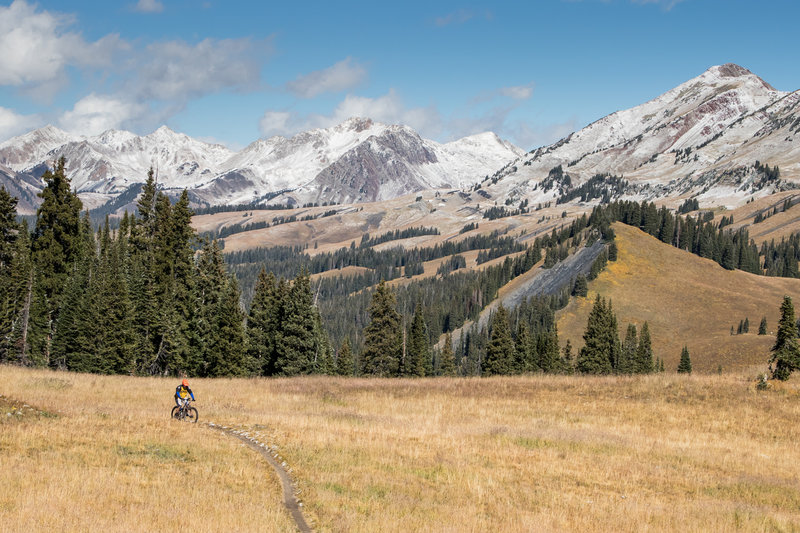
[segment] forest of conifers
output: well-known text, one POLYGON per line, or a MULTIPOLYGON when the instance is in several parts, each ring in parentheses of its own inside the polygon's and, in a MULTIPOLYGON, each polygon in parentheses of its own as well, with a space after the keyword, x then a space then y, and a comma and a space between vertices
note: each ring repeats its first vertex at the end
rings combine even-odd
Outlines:
POLYGON ((660 368, 649 347, 649 331, 629 328, 622 342, 611 306, 599 298, 587 325, 586 346, 574 353, 569 344, 560 351, 553 314, 574 294, 585 296, 587 279, 579 275, 554 295, 529 298, 513 309, 498 308, 484 327, 476 326, 479 313, 496 298, 498 289, 540 263, 550 268, 577 248, 601 239, 610 243, 586 277, 591 279, 617 254, 610 222, 618 221, 636 226, 667 243, 713 259, 726 268, 737 268, 760 274, 798 277, 799 236, 757 249, 744 230, 733 232, 705 217, 682 217, 648 202, 610 202, 524 245, 520 239, 498 233, 471 235, 429 248, 373 250, 372 245, 419 234, 437 234, 435 228, 412 228, 364 238, 336 252, 310 255, 302 248, 273 247, 225 255, 216 240, 200 239, 191 226, 192 213, 186 191, 174 204, 157 188, 151 171, 131 216, 126 212, 113 231, 108 222, 94 229, 67 177, 63 158, 43 176, 45 185, 33 228, 17 220, 16 199, 0 188, 0 362, 99 373, 200 376, 329 374, 394 376, 507 374, 537 371, 603 373, 651 372, 660 368), (448 257, 435 276, 411 280, 393 290, 384 281, 424 272, 423 262, 448 257), (352 265, 368 268, 364 274, 311 281, 311 275, 352 265), (505 257, 504 261, 479 270, 467 270, 461 252, 480 250, 479 263, 505 257))

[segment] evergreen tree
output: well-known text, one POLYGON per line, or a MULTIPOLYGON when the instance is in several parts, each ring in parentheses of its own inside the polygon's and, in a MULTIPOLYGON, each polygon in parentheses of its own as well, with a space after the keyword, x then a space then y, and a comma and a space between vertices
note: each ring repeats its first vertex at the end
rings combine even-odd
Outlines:
POLYGON ((746 317, 744 320, 743 327, 743 333, 749 333, 749 318, 746 317))
POLYGON ((20 228, 16 221, 16 212, 17 198, 9 195, 4 187, 0 187, 0 362, 7 361, 9 357, 10 340, 12 333, 15 316, 18 309, 18 292, 12 277, 13 268, 17 251, 16 243, 20 228))
POLYGON ((570 374, 574 373, 575 367, 575 356, 574 356, 571 342, 568 338, 563 349, 562 358, 565 363, 567 373, 570 374))
POLYGON ((270 375, 274 374, 275 356, 275 343, 278 321, 279 305, 274 275, 262 267, 255 286, 246 324, 247 352, 252 366, 251 371, 258 375, 270 375))
POLYGON ((336 361, 336 370, 338 375, 343 376, 354 376, 355 372, 354 361, 351 347, 349 339, 345 338, 340 347, 336 361))
POLYGON ((430 365, 431 357, 428 342, 428 331, 423 317, 421 305, 418 303, 413 316, 408 338, 408 345, 403 374, 409 376, 426 376, 426 367, 430 365))
POLYGON ((633 372, 645 374, 655 372, 652 348, 648 322, 645 322, 642 326, 640 333, 638 346, 636 352, 635 363, 633 372))
MULTIPOLYGON (((31 310, 33 301, 34 281, 35 276, 31 259, 30 248, 30 236, 28 230, 27 222, 23 220, 15 245, 15 249, 4 288, 5 325, 0 338, 0 360, 25 366, 31 365, 30 352, 30 345, 27 336, 31 329, 31 310)), ((46 321, 43 326, 48 327, 46 321)))
POLYGON ((18 202, 17 198, 12 196, 6 191, 5 187, 0 187, 0 282, 9 277, 11 265, 15 250, 15 245, 20 228, 19 224, 16 221, 16 207, 18 202))
POLYGON ((639 341, 636 326, 632 324, 628 324, 625 337, 622 344, 619 363, 617 367, 617 373, 622 374, 632 374, 638 372, 638 363, 637 354, 639 341))
POLYGON ((572 293, 574 296, 585 297, 588 295, 588 284, 586 278, 583 274, 579 274, 576 278, 572 293))
POLYGON ((759 326, 758 335, 766 335, 767 333, 767 321, 765 316, 762 318, 759 326))
MULTIPOLYGON (((70 182, 65 173, 66 160, 62 157, 57 161, 54 169, 46 171, 42 177, 46 187, 37 195, 43 200, 37 211, 37 220, 31 244, 33 262, 38 273, 36 279, 41 286, 44 298, 41 302, 47 301, 47 317, 41 317, 41 321, 47 322, 49 328, 55 323, 60 303, 60 297, 67 284, 67 279, 73 263, 77 258, 79 245, 81 201, 70 188, 70 182)), ((42 332, 44 343, 36 343, 34 350, 38 359, 49 362, 49 341, 53 331, 42 332)))
POLYGON ((512 374, 515 364, 515 355, 514 345, 510 331, 507 312, 502 303, 493 316, 491 324, 491 336, 487 347, 485 364, 483 370, 484 375, 497 375, 512 374))
POLYGON ((452 335, 448 332, 445 337, 444 345, 441 354, 441 362, 439 368, 440 375, 445 376, 456 376, 456 368, 454 354, 452 344, 452 335))
POLYGON ((610 374, 613 370, 617 357, 616 351, 619 345, 618 336, 616 329, 616 321, 613 315, 610 303, 606 304, 605 300, 598 295, 588 317, 587 326, 584 335, 585 346, 579 352, 577 364, 577 370, 582 373, 589 374, 610 374))
POLYGON ((780 310, 781 314, 775 343, 771 350, 770 368, 774 379, 787 380, 793 371, 800 368, 800 346, 798 342, 798 331, 793 304, 790 296, 784 296, 780 310))
POLYGON ((372 300, 369 306, 370 322, 364 330, 364 347, 361 355, 364 366, 363 370, 365 374, 377 376, 397 376, 399 369, 402 347, 402 337, 401 318, 395 309, 396 303, 396 297, 393 291, 386 285, 385 281, 381 281, 378 287, 372 296, 372 300))
POLYGON ((692 365, 688 349, 685 345, 682 350, 679 364, 677 370, 678 373, 683 373, 692 374, 692 365))
POLYGON ((240 292, 235 276, 227 275, 220 296, 213 314, 212 331, 209 340, 209 365, 205 373, 211 377, 228 376, 239 376, 246 375, 251 367, 247 360, 245 341, 244 314, 240 306, 240 292))
POLYGON ((532 354, 533 343, 527 326, 524 322, 520 321, 518 325, 515 340, 515 352, 516 358, 513 373, 519 373, 532 372, 534 369, 533 352, 532 354))
POLYGON ((280 336, 277 340, 276 347, 276 374, 286 376, 309 374, 314 370, 316 359, 319 355, 315 327, 315 318, 313 306, 313 297, 310 285, 310 278, 307 272, 301 272, 292 283, 285 305, 285 313, 280 336))
POLYGON ((541 332, 537 336, 537 344, 538 364, 541 370, 547 373, 566 373, 567 367, 566 363, 561 357, 559 347, 557 331, 554 325, 552 328, 541 332))
POLYGON ((75 193, 70 189, 70 181, 65 174, 65 160, 62 156, 57 162, 53 170, 47 170, 42 177, 46 187, 37 195, 43 200, 37 211, 37 221, 32 240, 32 253, 34 262, 41 275, 45 292, 53 311, 57 308, 58 298, 66 285, 65 281, 78 252, 80 233, 80 214, 82 203, 75 193))

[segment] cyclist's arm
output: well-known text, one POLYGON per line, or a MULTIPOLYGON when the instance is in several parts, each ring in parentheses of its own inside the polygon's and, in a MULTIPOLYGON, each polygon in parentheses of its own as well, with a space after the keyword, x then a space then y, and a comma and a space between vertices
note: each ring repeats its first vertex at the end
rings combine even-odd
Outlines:
POLYGON ((187 388, 188 391, 192 399, 192 401, 195 401, 195 398, 191 389, 189 388, 187 388))

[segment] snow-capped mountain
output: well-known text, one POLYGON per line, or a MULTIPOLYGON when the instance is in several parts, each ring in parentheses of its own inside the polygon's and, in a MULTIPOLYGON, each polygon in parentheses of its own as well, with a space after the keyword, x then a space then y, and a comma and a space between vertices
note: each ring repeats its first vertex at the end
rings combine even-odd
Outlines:
POLYGON ((2 182, 25 179, 34 182, 56 158, 64 156, 72 183, 89 207, 97 207, 145 180, 149 167, 156 169, 160 186, 167 189, 189 189, 196 200, 211 205, 257 202, 284 194, 274 201, 315 202, 345 201, 354 202, 387 199, 403 193, 444 185, 460 186, 475 183, 487 173, 525 152, 490 133, 482 134, 444 144, 423 139, 408 127, 379 124, 368 119, 354 118, 331 128, 306 131, 291 138, 277 137, 256 141, 237 153, 219 145, 205 143, 162 127, 147 136, 112 130, 93 137, 76 137, 51 125, 0 144, 0 165, 9 170, 2 182), (343 173, 347 173, 347 184, 337 182, 343 173), (372 187, 375 182, 383 183, 381 187, 372 187))
POLYGON ((565 188, 574 188, 597 174, 607 173, 622 176, 641 191, 641 195, 650 198, 695 195, 717 205, 734 205, 742 202, 753 193, 752 184, 756 173, 740 170, 754 165, 755 161, 779 167, 782 180, 800 181, 800 91, 789 93, 778 91, 748 70, 732 63, 715 67, 644 104, 606 116, 552 145, 531 151, 496 172, 487 188, 495 197, 528 198, 531 202, 553 201, 565 188), (549 171, 560 165, 569 178, 569 183, 546 183, 549 171), (731 174, 737 169, 738 175, 732 179, 731 174), (538 187, 544 181, 548 186, 538 187))

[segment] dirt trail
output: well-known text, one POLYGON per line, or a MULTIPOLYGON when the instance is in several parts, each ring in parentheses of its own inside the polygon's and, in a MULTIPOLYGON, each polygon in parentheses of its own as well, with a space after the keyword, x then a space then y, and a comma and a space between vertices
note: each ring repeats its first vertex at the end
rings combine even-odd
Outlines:
POLYGON ((284 504, 293 518, 299 530, 303 533, 309 533, 312 531, 301 511, 302 504, 297 499, 295 495, 296 489, 283 464, 276 459, 276 454, 270 447, 254 438, 249 433, 224 426, 217 425, 212 422, 208 422, 208 427, 215 429, 238 439, 263 456, 268 462, 279 476, 283 488, 284 504))

